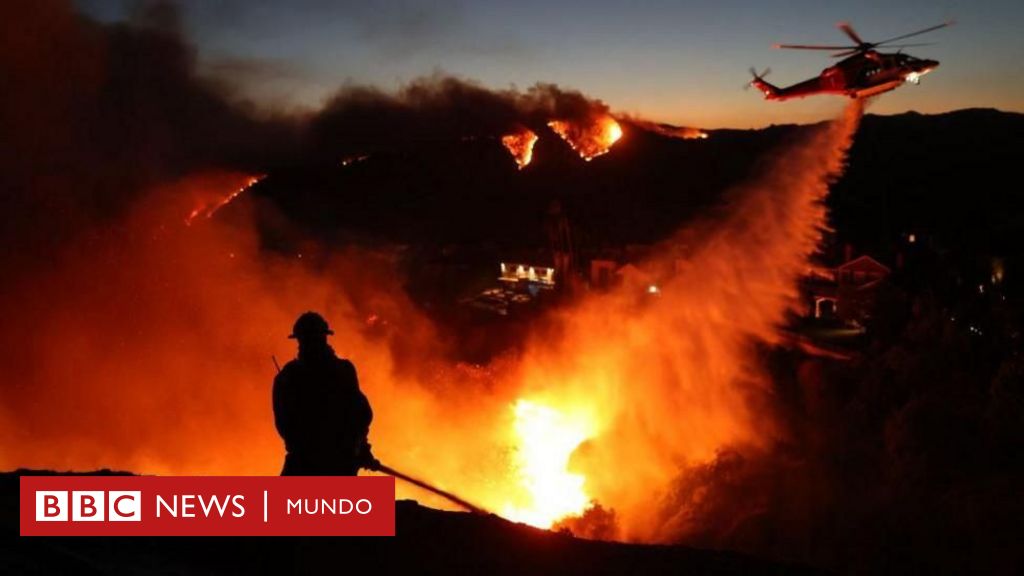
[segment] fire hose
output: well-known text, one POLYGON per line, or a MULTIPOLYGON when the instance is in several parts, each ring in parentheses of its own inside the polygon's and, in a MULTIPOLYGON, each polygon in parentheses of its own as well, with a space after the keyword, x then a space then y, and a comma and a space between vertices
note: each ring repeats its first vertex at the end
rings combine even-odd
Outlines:
MULTIPOLYGON (((451 493, 436 487, 422 480, 409 476, 381 463, 377 462, 371 470, 383 473, 404 481, 434 494, 442 497, 472 513, 479 514, 489 514, 486 510, 474 505, 463 499, 451 493)), ((273 363, 278 373, 282 371, 275 356, 272 356, 273 363)))
POLYGON ((446 499, 472 513, 481 514, 488 514, 488 512, 451 493, 431 485, 423 481, 407 475, 380 463, 374 470, 387 474, 416 486, 446 499))

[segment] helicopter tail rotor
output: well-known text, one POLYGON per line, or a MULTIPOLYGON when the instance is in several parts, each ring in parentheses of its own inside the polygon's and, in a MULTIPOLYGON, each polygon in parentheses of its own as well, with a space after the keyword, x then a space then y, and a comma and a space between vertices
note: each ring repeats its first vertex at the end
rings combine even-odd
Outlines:
POLYGON ((756 69, 752 67, 748 69, 753 78, 744 87, 745 90, 750 88, 752 86, 756 88, 764 94, 766 99, 771 99, 776 97, 778 93, 778 88, 765 80, 764 78, 771 72, 771 68, 765 68, 761 73, 757 73, 756 69))
POLYGON ((748 69, 753 79, 744 85, 744 89, 748 89, 749 87, 753 86, 755 82, 759 81, 763 81, 764 78, 772 72, 770 67, 765 68, 762 72, 758 73, 754 67, 751 67, 748 69))

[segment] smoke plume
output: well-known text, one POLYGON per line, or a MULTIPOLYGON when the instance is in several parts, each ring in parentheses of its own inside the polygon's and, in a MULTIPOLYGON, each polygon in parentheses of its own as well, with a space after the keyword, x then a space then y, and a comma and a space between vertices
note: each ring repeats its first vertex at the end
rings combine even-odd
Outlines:
POLYGON ((311 131, 315 149, 334 158, 347 154, 420 147, 435 143, 470 138, 498 138, 527 129, 539 134, 548 134, 547 123, 554 120, 587 126, 609 116, 609 107, 599 100, 589 98, 577 91, 564 89, 552 84, 539 83, 524 91, 514 89, 492 90, 462 79, 436 74, 412 82, 393 94, 372 87, 355 85, 343 87, 327 103, 313 121, 311 131))
POLYGON ((287 157, 297 135, 292 121, 258 116, 247 104, 235 100, 224 85, 195 76, 195 51, 179 38, 176 10, 169 4, 144 5, 130 23, 101 25, 75 13, 67 1, 45 0, 22 5, 0 21, 3 42, 0 58, 4 87, 0 92, 0 136, 10 149, 0 161, 0 184, 4 214, 18 214, 18 218, 5 218, 0 230, 4 244, 18 248, 7 254, 17 258, 17 267, 31 266, 90 223, 116 216, 149 188, 206 168, 265 169, 287 157))

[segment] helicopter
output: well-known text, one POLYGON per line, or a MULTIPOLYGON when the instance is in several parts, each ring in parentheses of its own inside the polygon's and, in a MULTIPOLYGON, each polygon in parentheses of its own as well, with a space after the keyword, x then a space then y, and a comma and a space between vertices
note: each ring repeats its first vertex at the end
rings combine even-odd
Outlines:
POLYGON ((918 84, 921 78, 939 65, 939 61, 917 58, 903 53, 902 48, 931 45, 927 44, 903 44, 895 45, 890 43, 951 26, 953 20, 937 25, 877 42, 865 42, 848 23, 840 23, 836 26, 853 41, 854 45, 847 46, 776 44, 774 48, 808 50, 830 50, 837 51, 832 57, 844 59, 822 71, 819 76, 782 88, 773 85, 764 79, 771 69, 758 73, 754 68, 749 69, 754 78, 747 86, 753 86, 762 92, 767 100, 781 101, 820 94, 831 94, 844 95, 854 99, 871 97, 894 89, 907 82, 918 84), (895 53, 883 53, 875 49, 883 46, 900 50, 895 53))

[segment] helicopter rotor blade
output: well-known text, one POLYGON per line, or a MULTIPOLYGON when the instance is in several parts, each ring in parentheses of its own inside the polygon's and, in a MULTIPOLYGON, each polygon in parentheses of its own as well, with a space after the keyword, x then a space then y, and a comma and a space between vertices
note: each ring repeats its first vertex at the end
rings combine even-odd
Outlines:
POLYGON ((849 23, 841 22, 836 26, 857 44, 850 46, 820 45, 790 44, 775 44, 773 48, 784 49, 817 50, 839 50, 832 57, 837 58, 849 56, 865 52, 884 45, 891 48, 902 48, 933 45, 930 43, 918 43, 890 45, 891 42, 908 38, 953 25, 955 21, 951 20, 943 23, 910 33, 894 37, 878 42, 865 42, 856 32, 849 23))
POLYGON ((843 46, 821 45, 806 45, 784 44, 776 44, 772 46, 777 49, 792 49, 815 50, 845 50, 858 48, 858 46, 843 46))
POLYGON ((845 22, 841 22, 837 24, 837 27, 859 46, 865 45, 866 44, 860 36, 855 32, 850 24, 845 22))
POLYGON ((891 42, 915 36, 954 25, 955 21, 951 20, 946 22, 914 32, 894 37, 874 43, 874 45, 878 45, 887 44, 891 42))

